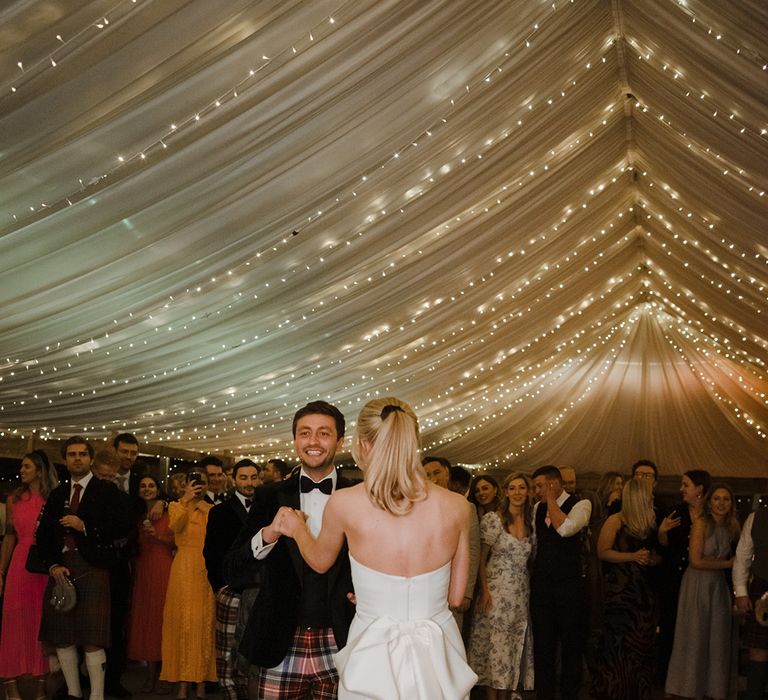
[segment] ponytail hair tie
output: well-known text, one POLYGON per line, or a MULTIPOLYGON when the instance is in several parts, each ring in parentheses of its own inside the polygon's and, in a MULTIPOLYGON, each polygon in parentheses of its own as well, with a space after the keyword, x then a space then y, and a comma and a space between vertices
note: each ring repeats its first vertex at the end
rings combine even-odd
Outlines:
POLYGON ((380 417, 383 422, 389 415, 395 411, 404 412, 403 408, 399 406, 388 404, 381 410, 380 417))

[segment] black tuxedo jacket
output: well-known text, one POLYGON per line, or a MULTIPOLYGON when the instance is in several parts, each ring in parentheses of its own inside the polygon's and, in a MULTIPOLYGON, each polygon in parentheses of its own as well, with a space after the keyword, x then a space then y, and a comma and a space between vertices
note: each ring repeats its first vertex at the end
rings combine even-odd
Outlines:
POLYGON ((214 592, 215 593, 226 584, 223 572, 224 556, 235 541, 247 518, 248 513, 237 496, 233 495, 225 501, 214 506, 209 512, 203 554, 206 564, 208 579, 214 592))
MULTIPOLYGON (((279 665, 286 654, 297 627, 302 595, 302 578, 304 563, 295 541, 287 537, 280 537, 271 552, 262 560, 255 561, 260 570, 259 590, 238 651, 251 665, 269 668, 279 665)), ((300 509, 299 473, 286 480, 266 485, 257 489, 246 523, 228 556, 254 561, 249 542, 257 532, 271 523, 281 505, 300 509)), ((347 600, 347 594, 353 591, 348 551, 345 543, 336 561, 321 579, 327 587, 328 608, 336 643, 339 649, 345 646, 350 624, 354 614, 354 606, 347 600)), ((354 485, 337 473, 337 489, 354 485)))
MULTIPOLYGON (((116 541, 127 539, 132 525, 132 514, 119 490, 112 483, 92 477, 80 501, 77 515, 85 524, 86 533, 73 532, 79 552, 88 563, 99 568, 114 568, 118 563, 118 551, 115 545, 116 541)), ((59 523, 70 498, 71 484, 62 484, 52 491, 43 509, 36 535, 36 540, 41 558, 48 567, 61 563, 64 543, 64 529, 59 523)))

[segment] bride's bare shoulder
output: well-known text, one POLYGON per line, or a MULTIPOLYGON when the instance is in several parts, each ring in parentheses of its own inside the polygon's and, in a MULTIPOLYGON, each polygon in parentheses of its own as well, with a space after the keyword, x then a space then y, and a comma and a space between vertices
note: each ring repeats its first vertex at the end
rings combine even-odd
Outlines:
POLYGON ((447 508, 456 513, 457 515, 462 516, 471 511, 471 505, 465 497, 448 489, 440 487, 430 483, 428 486, 427 494, 428 498, 432 498, 439 503, 441 508, 447 508))
POLYGON ((365 495, 364 484, 361 482, 354 485, 338 489, 334 492, 333 497, 335 500, 341 503, 347 503, 355 501, 365 495))

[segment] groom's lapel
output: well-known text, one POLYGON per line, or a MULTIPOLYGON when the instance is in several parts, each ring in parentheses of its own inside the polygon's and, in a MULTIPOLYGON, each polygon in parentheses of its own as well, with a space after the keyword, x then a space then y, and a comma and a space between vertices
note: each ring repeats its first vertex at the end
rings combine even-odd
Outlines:
MULTIPOLYGON (((300 506, 299 479, 298 475, 296 475, 287 481, 279 494, 278 502, 280 506, 285 506, 299 510, 300 506)), ((299 550, 294 539, 286 537, 284 537, 295 571, 300 581, 303 580, 303 560, 299 550)))

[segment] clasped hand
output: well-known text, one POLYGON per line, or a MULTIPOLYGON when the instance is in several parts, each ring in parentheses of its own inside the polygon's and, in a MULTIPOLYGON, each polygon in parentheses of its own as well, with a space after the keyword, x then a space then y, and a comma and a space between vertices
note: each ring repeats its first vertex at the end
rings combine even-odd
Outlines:
POLYGON ((301 511, 286 506, 282 506, 278 511, 273 520, 272 527, 275 532, 286 536, 294 538, 298 532, 306 527, 305 522, 308 516, 301 511))

